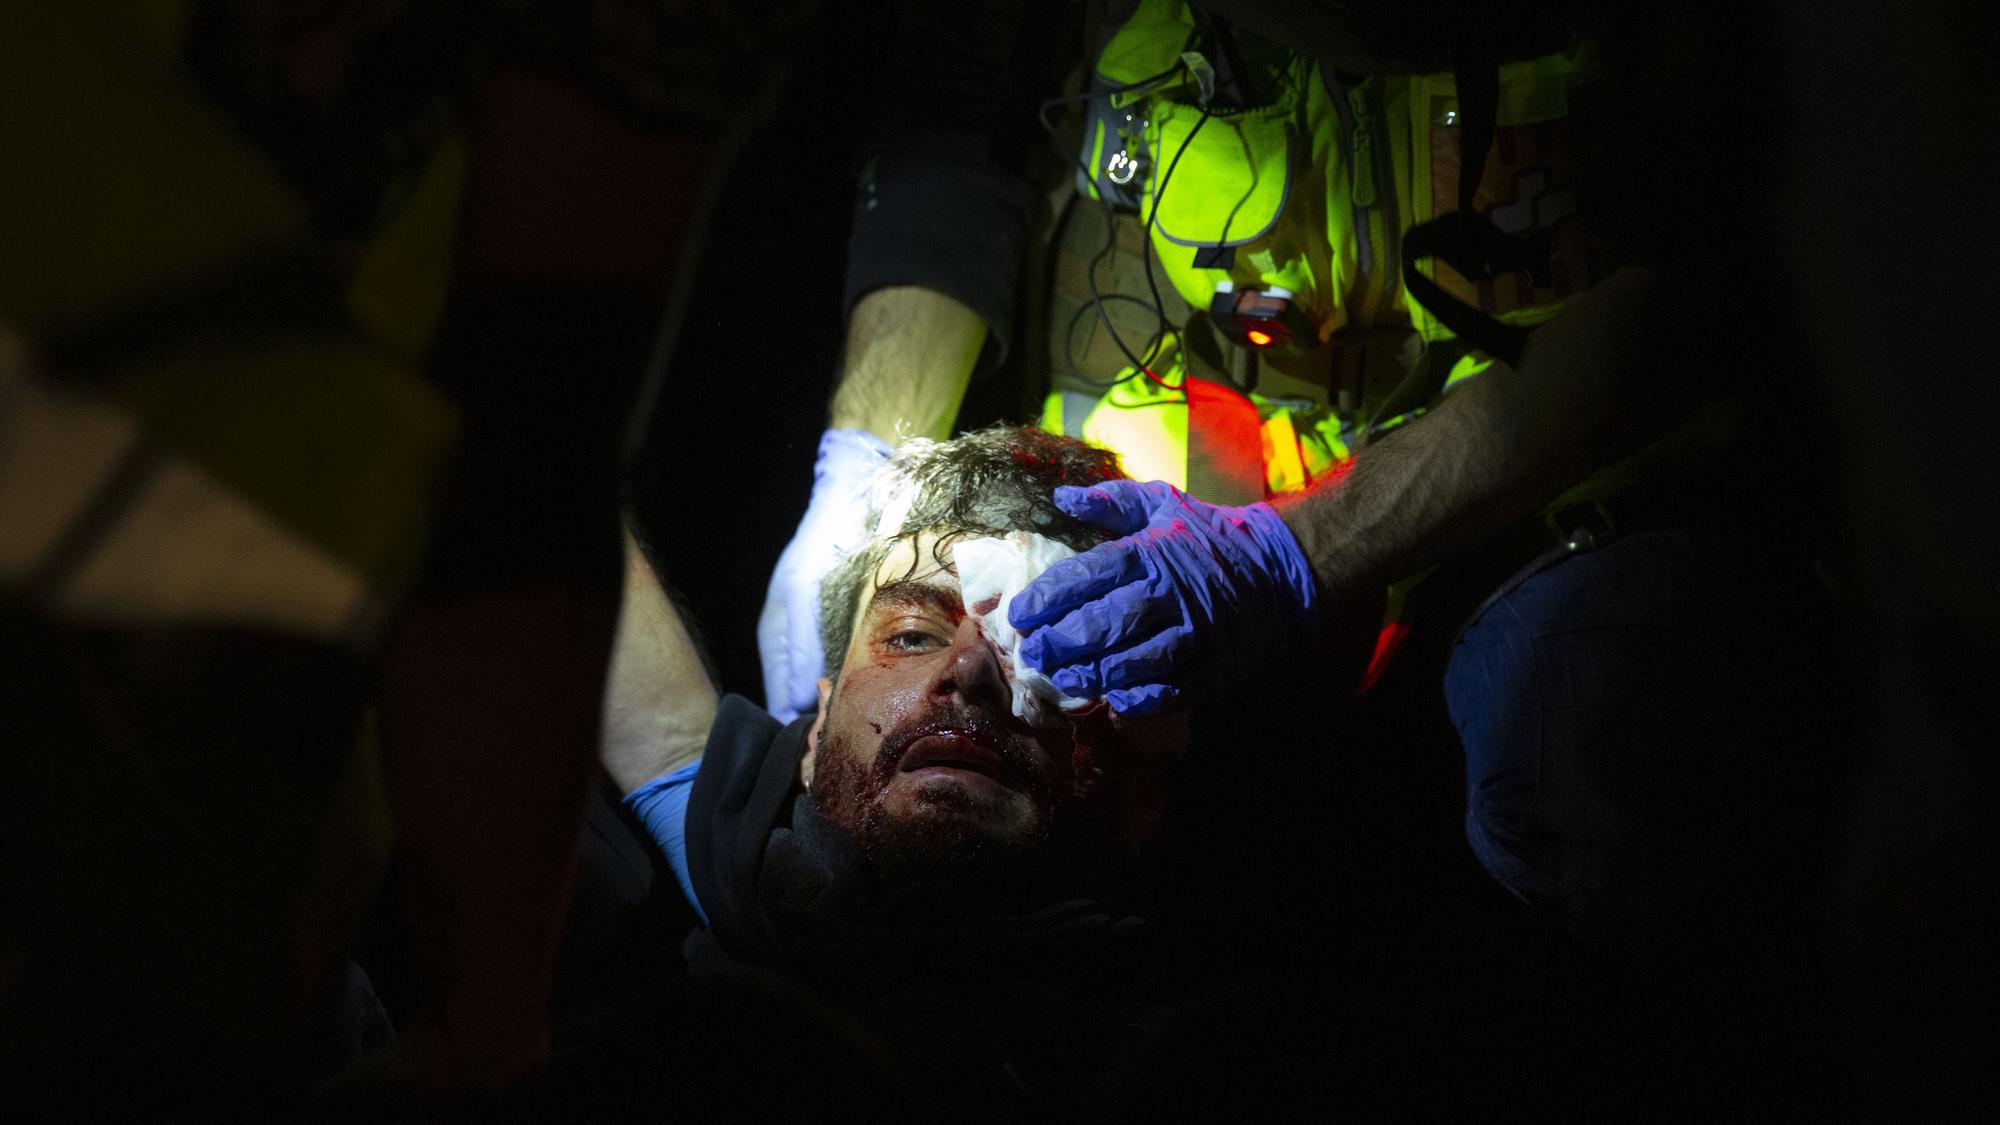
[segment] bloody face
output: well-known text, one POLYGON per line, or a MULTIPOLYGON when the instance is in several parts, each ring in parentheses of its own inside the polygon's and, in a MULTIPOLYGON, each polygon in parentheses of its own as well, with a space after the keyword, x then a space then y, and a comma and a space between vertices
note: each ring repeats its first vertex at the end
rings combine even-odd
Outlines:
POLYGON ((934 854, 941 860, 978 854, 1039 851, 1078 801, 1072 768, 1075 740, 1071 729, 1037 730, 1011 715, 1011 686, 1003 662, 962 606, 956 576, 932 556, 933 539, 901 544, 882 565, 858 621, 837 685, 823 705, 813 793, 823 812, 870 847, 934 854))
POLYGON ((956 572, 937 558, 937 536, 926 534, 897 545, 879 566, 859 612, 837 685, 822 684, 818 747, 812 766, 811 796, 826 816, 853 836, 883 871, 895 866, 920 877, 978 866, 999 877, 1096 879, 1150 837, 1163 811, 1165 763, 1186 748, 1186 719, 1178 714, 1121 725, 1101 707, 1089 716, 1038 728, 1012 715, 1010 671, 962 603, 956 572))

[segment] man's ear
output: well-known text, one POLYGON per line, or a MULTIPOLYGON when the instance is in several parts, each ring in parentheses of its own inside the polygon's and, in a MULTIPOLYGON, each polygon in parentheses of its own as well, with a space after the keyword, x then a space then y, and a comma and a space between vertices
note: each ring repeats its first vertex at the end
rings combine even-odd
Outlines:
POLYGON ((800 762, 800 785, 809 790, 816 763, 817 753, 826 720, 832 685, 831 680, 823 677, 816 684, 818 699, 816 717, 807 734, 807 749, 800 762))

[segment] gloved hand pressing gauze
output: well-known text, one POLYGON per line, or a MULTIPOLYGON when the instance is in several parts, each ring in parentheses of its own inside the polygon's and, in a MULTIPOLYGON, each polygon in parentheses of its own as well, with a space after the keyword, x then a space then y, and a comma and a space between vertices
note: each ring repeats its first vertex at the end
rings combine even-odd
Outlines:
POLYGON ((995 647, 1010 675, 1013 714, 1038 727, 1052 726, 1062 720, 1062 713, 1088 709, 1094 701, 1069 697, 1056 688, 1044 674, 1025 662, 1018 651, 1019 634, 1009 624, 1008 609, 1014 597, 1052 564, 1077 553, 1066 545, 1035 533, 1015 531, 1002 538, 961 539, 951 548, 964 604, 989 642, 995 647))
POLYGON ((1160 481, 1109 480, 1088 487, 1058 486, 1052 500, 1063 511, 1120 537, 1053 566, 1010 603, 1009 622, 1024 634, 1017 658, 1048 673, 1058 690, 1103 696, 1112 711, 1127 718, 1226 699, 1272 663, 1319 634, 1319 590, 1310 561, 1277 510, 1264 501, 1240 507, 1210 505, 1160 481))

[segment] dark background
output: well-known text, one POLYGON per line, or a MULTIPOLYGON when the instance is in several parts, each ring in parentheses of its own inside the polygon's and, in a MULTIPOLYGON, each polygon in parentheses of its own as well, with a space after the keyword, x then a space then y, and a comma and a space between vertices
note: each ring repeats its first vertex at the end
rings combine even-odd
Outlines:
MULTIPOLYGON (((1640 1042, 1656 1048, 1719 1042, 1770 1060, 1771 1102, 1949 1115, 1991 1104, 1996 1000, 1995 675, 2000 672, 2000 478, 1994 455, 2000 395, 1989 326, 1996 303, 1993 179, 2000 98, 1977 5, 1764 2, 1614 14, 1658 95, 1631 115, 1627 154, 1696 238, 1682 248, 1735 314, 1703 379, 1760 391, 1787 471, 1743 484, 1788 497, 1802 533, 1821 539, 1842 610, 1823 660, 1849 689, 1834 710, 1797 719, 1822 761, 1799 795, 1827 813, 1817 852, 1795 872, 1813 905, 1800 920, 1793 1012, 1676 1012, 1640 1042)), ((291 93, 273 68, 209 60, 210 91, 312 196, 329 238, 365 238, 381 196, 418 166, 445 121, 464 127, 475 154, 454 303, 432 352, 431 376, 495 430, 615 449, 642 381, 656 392, 626 492, 655 560, 701 632, 723 689, 758 694, 754 630, 767 576, 805 504, 842 332, 841 284, 859 140, 883 89, 874 51, 898 5, 822 4, 801 30, 762 35, 747 11, 732 28, 686 15, 692 5, 519 3, 496 8, 415 2, 362 53, 346 98, 291 93), (713 193, 705 191, 744 99, 775 88, 713 193)), ((1298 880, 1331 953, 1306 967, 1364 1103, 1491 1110, 1530 1077, 1642 1115, 1651 1093, 1621 1086, 1625 1058, 1597 1053, 1599 1031, 1641 1019, 1576 951, 1501 896, 1475 867, 1460 837, 1461 784, 1451 730, 1402 727, 1393 753, 1354 731, 1354 753, 1256 777, 1289 790, 1329 794, 1304 810, 1344 862, 1298 880)), ((660 863, 611 800, 593 801, 556 993, 557 1062, 601 1056, 677 971, 658 952, 688 921, 660 863)), ((393 1017, 413 1006, 392 872, 358 955, 393 1017)), ((959 424, 1021 416, 1024 344, 980 377, 959 424)), ((1381 690, 1415 710, 1435 705, 1435 669, 1415 661, 1381 690)), ((562 504, 559 479, 521 502, 562 504)))

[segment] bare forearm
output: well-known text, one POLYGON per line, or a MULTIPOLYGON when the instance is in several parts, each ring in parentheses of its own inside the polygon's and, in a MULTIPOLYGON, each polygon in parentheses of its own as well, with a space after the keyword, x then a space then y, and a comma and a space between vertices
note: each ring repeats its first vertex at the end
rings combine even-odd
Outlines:
POLYGON ((1498 365, 1432 409, 1425 417, 1359 453, 1351 471, 1279 509, 1311 562, 1322 591, 1337 600, 1407 576, 1534 513, 1572 482, 1641 448, 1671 424, 1675 414, 1665 372, 1677 365, 1664 345, 1685 335, 1686 306, 1666 280, 1649 272, 1628 269, 1582 295, 1532 337, 1519 371, 1498 365))
POLYGON ((1424 562, 1488 531, 1487 522, 1505 524, 1500 501, 1504 494, 1491 474, 1484 472, 1510 443, 1490 416, 1488 404, 1470 400, 1487 397, 1490 388, 1477 384, 1467 387, 1416 424, 1361 453, 1347 476, 1280 507, 1280 513, 1312 565, 1321 590, 1330 600, 1342 600, 1421 568, 1424 562))
POLYGON ((891 286, 871 291, 856 304, 850 318, 843 368, 830 411, 832 427, 865 430, 891 443, 903 437, 949 437, 985 337, 987 327, 978 314, 950 297, 920 286, 891 286))
POLYGON ((601 758, 607 774, 626 793, 701 756, 718 706, 717 693, 704 668, 693 637, 665 593, 646 559, 628 532, 625 538, 625 589, 606 687, 601 758))

